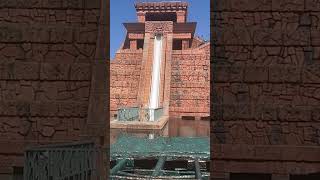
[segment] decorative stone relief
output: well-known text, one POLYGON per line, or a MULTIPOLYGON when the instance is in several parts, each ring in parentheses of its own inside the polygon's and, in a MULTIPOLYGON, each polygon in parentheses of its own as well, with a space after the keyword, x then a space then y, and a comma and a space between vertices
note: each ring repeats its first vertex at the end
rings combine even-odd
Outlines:
POLYGON ((171 21, 164 21, 160 22, 156 21, 150 21, 145 23, 145 32, 154 33, 152 34, 163 33, 168 33, 173 31, 173 22, 171 21))

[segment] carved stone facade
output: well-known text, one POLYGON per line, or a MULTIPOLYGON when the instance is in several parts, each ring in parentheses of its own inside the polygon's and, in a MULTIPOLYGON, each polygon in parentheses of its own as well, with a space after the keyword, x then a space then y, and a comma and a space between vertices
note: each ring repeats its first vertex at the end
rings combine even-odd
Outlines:
POLYGON ((210 109, 210 97, 209 99, 210 91, 210 44, 206 44, 190 50, 174 50, 172 54, 172 67, 171 71, 172 77, 171 81, 170 106, 170 111, 171 115, 180 116, 178 115, 188 116, 205 117, 209 115, 210 109))
POLYGON ((197 118, 209 116, 210 70, 209 66, 210 50, 210 44, 194 35, 195 23, 187 22, 185 17, 178 20, 179 16, 186 16, 187 8, 188 4, 181 2, 171 2, 159 3, 154 2, 150 3, 136 3, 137 15, 140 23, 124 23, 128 34, 125 41, 116 54, 115 58, 111 62, 111 115, 116 114, 117 109, 125 106, 128 107, 136 106, 140 107, 148 104, 149 98, 152 67, 154 36, 159 33, 163 35, 163 48, 162 52, 163 56, 161 68, 160 102, 162 107, 167 107, 165 111, 171 116, 181 117, 182 116, 196 116, 197 118), (159 6, 164 8, 157 11, 151 10, 159 6), (137 41, 141 41, 142 46, 138 49, 137 41), (166 19, 158 20, 165 17, 166 19))
POLYGON ((114 114, 118 108, 123 107, 129 107, 138 106, 137 101, 138 90, 142 59, 142 51, 133 51, 135 52, 125 50, 120 52, 116 54, 115 60, 111 62, 110 71, 111 76, 110 87, 110 91, 111 95, 110 98, 111 114, 114 114))
MULTIPOLYGON (((213 121, 211 129, 212 157, 212 172, 213 178, 231 179, 240 174, 250 173, 255 177, 254 173, 271 175, 272 180, 282 179, 287 180, 298 174, 305 175, 320 172, 320 138, 319 134, 320 124, 318 91, 320 86, 318 53, 319 24, 316 20, 319 16, 319 4, 312 0, 280 1, 267 0, 263 1, 249 0, 225 0, 212 3, 213 28, 216 45, 213 53, 212 76, 213 80, 211 96, 213 121)), ((307 175, 301 179, 308 179, 307 175)))
POLYGON ((169 33, 173 31, 173 22, 171 21, 166 21, 168 22, 164 21, 159 22, 157 21, 148 21, 146 22, 145 23, 145 32, 148 33, 156 34, 159 33, 169 33))
MULTIPOLYGON (((23 1, 13 0, 0 2, 0 127, 0 179, 10 179, 16 168, 23 168, 25 148, 41 144, 53 143, 70 142, 82 139, 81 135, 90 136, 87 131, 89 129, 88 124, 100 124, 104 133, 106 129, 100 120, 107 121, 108 115, 107 96, 107 84, 97 85, 92 83, 98 82, 107 83, 106 45, 103 41, 107 38, 105 17, 107 7, 104 0, 79 0, 51 1, 43 0, 23 1), (94 98, 99 88, 104 89, 98 100, 94 98), (97 115, 102 119, 91 121, 92 113, 97 115), (90 108, 89 104, 94 105, 94 111, 90 108), (105 8, 100 8, 102 2, 105 8), (98 38, 105 39, 100 42, 98 38), (97 73, 102 76, 97 78, 97 73)), ((17 173, 17 178, 22 175, 17 173)))

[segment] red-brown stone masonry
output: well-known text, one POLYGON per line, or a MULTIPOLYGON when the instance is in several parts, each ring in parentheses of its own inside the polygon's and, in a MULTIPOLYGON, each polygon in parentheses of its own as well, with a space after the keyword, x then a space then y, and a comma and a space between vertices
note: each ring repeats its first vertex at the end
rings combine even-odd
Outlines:
POLYGON ((193 49, 199 47, 202 43, 203 45, 203 39, 202 41, 199 37, 195 36, 194 37, 192 40, 191 45, 192 50, 193 49))
POLYGON ((140 72, 142 60, 142 50, 121 50, 121 52, 117 53, 115 57, 111 62, 110 69, 110 75, 111 79, 110 84, 110 105, 111 115, 115 113, 118 108, 123 107, 130 107, 138 105, 137 99, 139 86, 140 72))
MULTIPOLYGON (((171 59, 171 83, 168 82, 165 86, 170 86, 170 108, 169 106, 170 115, 177 116, 208 116, 210 111, 209 106, 209 96, 210 90, 209 82, 210 80, 209 55, 208 51, 210 46, 208 44, 204 47, 195 48, 191 50, 173 51, 171 57, 166 57, 171 59)), ((125 106, 136 106, 139 102, 137 101, 139 80, 140 81, 145 84, 144 91, 141 95, 144 103, 148 103, 148 97, 150 86, 150 76, 151 60, 145 65, 147 71, 142 73, 147 73, 149 78, 140 79, 142 58, 142 50, 120 50, 116 55, 115 59, 111 63, 111 82, 110 86, 111 94, 110 98, 111 110, 111 114, 115 114, 117 109, 117 108, 125 106)), ((152 60, 152 41, 149 40, 150 45, 148 58, 152 60)), ((164 78, 161 83, 164 85, 164 78)))
POLYGON ((159 106, 162 107, 164 106, 164 99, 165 83, 165 74, 167 74, 166 71, 166 64, 168 60, 167 60, 166 56, 168 56, 170 52, 167 48, 168 48, 167 46, 169 42, 168 41, 168 34, 166 34, 163 38, 162 50, 162 54, 167 54, 162 58, 161 63, 161 68, 162 66, 160 73, 160 84, 159 101, 159 106))
POLYGON ((150 33, 145 33, 144 38, 144 43, 142 52, 142 58, 140 72, 139 84, 138 91, 137 100, 139 105, 142 106, 144 105, 145 97, 145 86, 147 86, 146 81, 147 83, 146 79, 149 66, 148 67, 149 61, 148 63, 149 53, 152 48, 152 45, 150 39, 150 33))
POLYGON ((319 22, 314 20, 319 18, 320 8, 319 3, 311 0, 295 0, 293 4, 283 0, 278 1, 274 0, 259 1, 253 0, 225 0, 212 2, 211 17, 215 16, 212 29, 214 33, 212 37, 216 39, 215 47, 211 62, 213 82, 211 89, 211 115, 212 121, 211 132, 212 178, 227 178, 229 173, 270 173, 275 178, 282 174, 285 179, 289 178, 288 174, 303 174, 320 172, 320 113, 319 109, 320 101, 318 96, 320 91, 319 64, 319 22))
POLYGON ((23 153, 26 146, 30 145, 60 142, 68 142, 80 139, 79 135, 87 119, 90 83, 92 70, 91 63, 95 57, 96 45, 100 12, 100 0, 70 1, 49 1, 45 0, 31 1, 23 1, 14 0, 10 1, 1 1, 0 6, 0 131, 0 174, 11 174, 14 166, 23 167, 23 153))
POLYGON ((178 23, 182 23, 186 22, 186 12, 184 11, 178 11, 177 14, 177 21, 178 23))
POLYGON ((177 116, 209 116, 210 108, 210 55, 208 52, 210 47, 208 44, 207 47, 203 49, 181 50, 174 50, 172 54, 171 73, 171 79, 170 102, 170 114, 177 116))
POLYGON ((149 99, 151 88, 152 76, 153 60, 153 56, 154 42, 153 38, 150 38, 147 43, 150 44, 146 47, 148 47, 148 51, 147 56, 145 60, 146 61, 144 65, 144 75, 142 91, 141 98, 143 99, 142 101, 142 105, 144 106, 148 106, 149 104, 149 99))
POLYGON ((165 67, 164 76, 162 83, 161 81, 163 88, 163 106, 164 110, 163 114, 167 116, 170 114, 170 98, 171 90, 170 92, 171 78, 171 73, 172 55, 172 49, 173 39, 173 35, 172 33, 168 33, 167 35, 166 33, 166 40, 165 59, 165 63, 163 67, 165 67))

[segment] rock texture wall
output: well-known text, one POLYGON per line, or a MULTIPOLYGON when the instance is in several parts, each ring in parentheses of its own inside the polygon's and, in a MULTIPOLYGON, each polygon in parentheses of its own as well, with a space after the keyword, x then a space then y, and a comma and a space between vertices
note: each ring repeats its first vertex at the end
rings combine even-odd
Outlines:
POLYGON ((170 107, 170 115, 185 116, 199 116, 197 117, 209 116, 210 108, 209 110, 210 104, 209 98, 210 90, 210 44, 208 43, 204 45, 191 50, 173 50, 172 57, 171 70, 171 74, 170 107))
MULTIPOLYGON (((26 146, 30 145, 79 140, 86 125, 88 116, 93 112, 88 103, 95 105, 100 101, 92 97, 98 87, 93 84, 99 71, 102 76, 99 83, 106 83, 107 71, 106 57, 100 51, 106 51, 106 43, 98 42, 98 38, 104 38, 105 24, 100 17, 101 0, 33 0, 27 1, 11 0, 9 1, 0 1, 0 123, 0 175, 13 173, 13 166, 23 167, 23 152, 26 146), (96 67, 100 62, 101 68, 96 67)), ((95 109, 108 108, 101 102, 95 109)), ((107 96, 100 96, 101 101, 107 96)))
MULTIPOLYGON (((171 116, 199 116, 197 117, 209 116, 209 111, 210 75, 210 60, 209 62, 210 44, 206 43, 202 45, 198 42, 197 47, 187 50, 173 50, 172 53, 171 67, 170 102, 170 107, 169 111, 171 116)), ((142 59, 142 50, 138 50, 122 49, 117 52, 113 61, 111 61, 110 71, 111 75, 110 93, 110 98, 111 114, 116 114, 117 109, 121 107, 127 107, 138 106, 138 93, 140 76, 142 59)))
POLYGON ((132 107, 138 105, 137 101, 138 95, 139 83, 141 67, 142 59, 142 50, 132 50, 119 50, 115 57, 111 62, 110 71, 111 80, 110 89, 110 98, 111 114, 116 114, 117 109, 123 107, 132 107))
POLYGON ((292 1, 280 0, 217 0, 212 3, 213 30, 215 46, 212 52, 212 75, 213 79, 211 96, 213 121, 211 129, 212 152, 213 158, 212 169, 213 177, 227 179, 230 173, 263 173, 272 174, 272 179, 289 179, 289 174, 304 174, 320 172, 320 118, 319 107, 320 103, 319 94, 320 90, 319 65, 319 28, 320 6, 319 2, 311 0, 298 0, 292 1))

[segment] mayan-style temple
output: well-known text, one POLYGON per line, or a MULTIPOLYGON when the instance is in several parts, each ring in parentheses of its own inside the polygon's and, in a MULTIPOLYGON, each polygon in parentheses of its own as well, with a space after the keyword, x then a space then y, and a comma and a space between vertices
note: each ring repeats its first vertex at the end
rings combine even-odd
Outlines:
POLYGON ((111 90, 111 114, 114 120, 123 121, 131 120, 146 121, 156 121, 162 117, 174 116, 177 117, 185 117, 197 119, 209 116, 209 73, 210 44, 195 35, 196 22, 187 22, 188 8, 188 3, 184 2, 141 2, 135 4, 138 22, 126 23, 123 24, 127 32, 126 37, 121 47, 116 53, 114 60, 111 63, 111 82, 110 86, 111 90))

